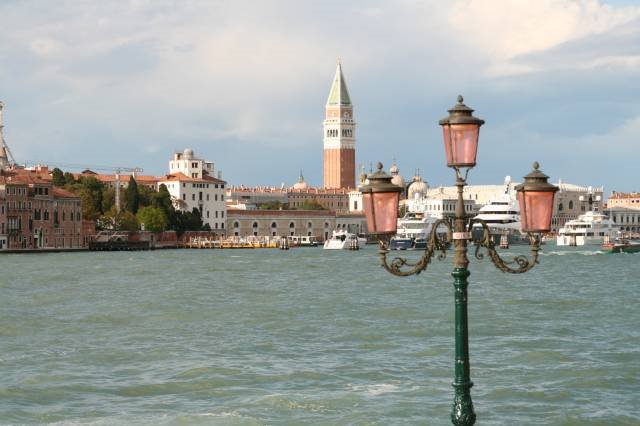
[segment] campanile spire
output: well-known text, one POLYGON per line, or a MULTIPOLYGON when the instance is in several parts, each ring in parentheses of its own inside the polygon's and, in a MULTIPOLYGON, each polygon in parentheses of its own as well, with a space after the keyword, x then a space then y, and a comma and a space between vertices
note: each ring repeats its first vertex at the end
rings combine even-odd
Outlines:
POLYGON ((325 119, 323 123, 324 131, 324 188, 355 188, 355 123, 353 119, 353 108, 342 69, 341 61, 338 57, 336 70, 325 108, 325 119))

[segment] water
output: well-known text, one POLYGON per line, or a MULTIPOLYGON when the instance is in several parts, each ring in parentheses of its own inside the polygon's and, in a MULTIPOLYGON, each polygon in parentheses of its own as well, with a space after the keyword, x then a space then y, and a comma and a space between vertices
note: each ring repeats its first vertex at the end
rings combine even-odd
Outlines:
MULTIPOLYGON (((448 424, 452 397, 453 343, 453 296, 450 259, 430 265, 429 270, 416 277, 396 278, 379 268, 376 249, 369 247, 359 252, 324 251, 320 249, 270 250, 178 250, 126 253, 0 255, 0 424, 115 425, 371 425, 448 424)), ((640 425, 640 313, 638 309, 640 254, 604 255, 592 250, 557 250, 550 245, 536 268, 520 277, 501 273, 487 260, 471 262, 469 301, 472 392, 479 425, 640 425)), ((525 248, 516 248, 502 253, 524 252, 525 248)))

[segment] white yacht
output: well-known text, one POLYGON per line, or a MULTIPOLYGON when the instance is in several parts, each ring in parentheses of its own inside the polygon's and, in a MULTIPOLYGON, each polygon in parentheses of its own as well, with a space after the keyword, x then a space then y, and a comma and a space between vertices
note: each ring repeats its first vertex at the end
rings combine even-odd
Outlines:
POLYGON ((580 215, 577 219, 571 220, 565 223, 564 227, 560 228, 556 240, 557 246, 570 246, 601 245, 607 239, 614 240, 618 234, 617 227, 607 216, 597 211, 589 211, 584 214, 580 215))
POLYGON ((389 248, 393 250, 396 249, 401 250, 413 248, 424 248, 428 235, 431 231, 431 228, 437 218, 425 212, 410 212, 406 213, 403 217, 398 219, 397 226, 397 234, 391 239, 389 248))
POLYGON ((356 250, 360 248, 360 241, 356 234, 350 233, 344 230, 336 230, 338 231, 333 231, 332 236, 324 242, 324 249, 338 249, 356 250))
MULTIPOLYGON (((511 195, 511 179, 508 175, 504 181, 505 189, 503 193, 498 197, 479 209, 478 214, 473 218, 483 220, 488 226, 492 233, 495 244, 500 244, 500 238, 506 234, 509 244, 525 243, 529 242, 525 235, 520 232, 520 214, 518 202, 511 195)), ((473 227, 473 234, 479 236, 482 232, 482 225, 477 223, 473 227)))

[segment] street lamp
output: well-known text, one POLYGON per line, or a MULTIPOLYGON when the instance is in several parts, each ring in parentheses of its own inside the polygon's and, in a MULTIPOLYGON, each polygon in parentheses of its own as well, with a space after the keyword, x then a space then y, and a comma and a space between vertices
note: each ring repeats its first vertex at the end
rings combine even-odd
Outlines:
MULTIPOLYGON (((528 259, 524 256, 516 256, 512 261, 505 261, 498 255, 489 227, 483 220, 466 217, 463 194, 469 170, 475 166, 480 125, 485 121, 473 116, 473 110, 464 104, 462 96, 458 96, 457 103, 449 112, 449 116, 439 121, 443 129, 447 165, 456 171, 457 200, 454 219, 439 219, 432 226, 424 253, 418 261, 412 262, 400 257, 387 261, 388 249, 383 238, 380 238, 380 255, 382 266, 393 275, 406 276, 417 274, 425 270, 435 253, 440 252, 437 259, 442 260, 446 255, 447 242, 452 240, 455 248, 453 276, 455 299, 455 347, 454 398, 451 415, 453 425, 474 425, 476 417, 470 393, 471 386, 468 341, 467 292, 469 271, 468 272, 467 243, 473 239, 471 231, 473 224, 480 224, 483 233, 473 241, 476 245, 475 255, 479 260, 485 256, 479 250, 485 248, 493 264, 503 272, 518 274, 528 271, 537 263, 541 234, 550 230, 554 194, 559 189, 547 181, 548 177, 540 171, 538 163, 533 163, 534 170, 524 177, 524 182, 516 187, 521 211, 521 231, 527 233, 530 239, 532 259, 528 259), (437 229, 443 225, 446 229, 446 237, 439 235, 437 229), (463 177, 461 169, 466 169, 463 177)), ((370 183, 363 188, 364 197, 370 197, 364 203, 368 228, 385 237, 397 229, 389 223, 397 220, 398 197, 395 189, 388 186, 385 181, 376 178, 376 174, 381 172, 382 167, 380 163, 378 172, 369 177, 370 183), (375 193, 378 203, 373 199, 375 193)))

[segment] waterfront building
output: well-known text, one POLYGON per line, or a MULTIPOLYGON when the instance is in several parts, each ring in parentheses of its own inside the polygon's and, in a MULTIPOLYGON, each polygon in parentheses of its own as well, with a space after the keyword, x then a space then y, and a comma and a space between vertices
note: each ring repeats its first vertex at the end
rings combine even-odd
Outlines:
POLYGON ((6 201, 5 197, 0 195, 0 250, 6 249, 7 245, 7 208, 6 201))
POLYGON ((55 187, 45 167, 31 170, 16 167, 3 171, 0 177, 0 240, 2 249, 25 249, 80 248, 86 247, 88 240, 94 234, 89 234, 91 227, 82 220, 81 198, 61 188, 55 187))
POLYGON ((339 213, 347 213, 349 210, 349 194, 351 190, 344 188, 323 189, 319 188, 312 188, 300 189, 290 188, 287 192, 289 207, 294 209, 303 208, 306 203, 313 202, 317 202, 322 208, 335 211, 339 213))
POLYGON ((580 215, 592 210, 597 211, 601 210, 604 190, 603 186, 595 187, 570 184, 560 181, 556 184, 560 189, 555 195, 551 232, 556 232, 570 220, 577 219, 580 215))
POLYGON ((612 208, 640 209, 640 193, 636 192, 628 193, 624 193, 613 191, 611 195, 607 201, 607 208, 612 208))
POLYGON ((229 209, 227 220, 228 235, 241 237, 254 236, 315 236, 320 242, 328 238, 336 227, 336 215, 334 211, 322 210, 251 210, 229 209))
POLYGON ((196 208, 201 214, 203 223, 208 224, 213 231, 217 231, 221 234, 225 234, 226 214, 227 210, 225 200, 226 182, 220 178, 222 173, 218 173, 218 178, 214 177, 215 172, 213 162, 195 157, 193 150, 187 148, 182 152, 175 153, 169 164, 169 174, 157 180, 157 190, 163 183, 170 193, 174 207, 178 210, 191 212, 196 208))
POLYGON ((353 108, 340 63, 338 62, 335 74, 325 108, 325 119, 323 123, 324 136, 323 167, 323 187, 328 189, 349 188, 355 188, 355 129, 356 125, 353 115, 353 108))
POLYGON ((226 192, 226 203, 228 209, 235 208, 233 209, 255 210, 262 204, 273 203, 288 204, 288 199, 287 190, 283 188, 278 188, 265 186, 255 187, 247 187, 243 185, 237 186, 228 186, 226 192))
MULTIPOLYGON (((350 233, 357 234, 366 233, 367 229, 366 217, 363 213, 353 212, 346 213, 342 213, 336 214, 335 220, 336 222, 336 230, 345 230, 350 233)), ((324 234, 325 239, 329 238, 330 234, 324 234)))
POLYGON ((636 208, 620 207, 608 207, 602 211, 610 218, 615 225, 619 227, 619 230, 636 234, 640 233, 640 209, 636 208))

